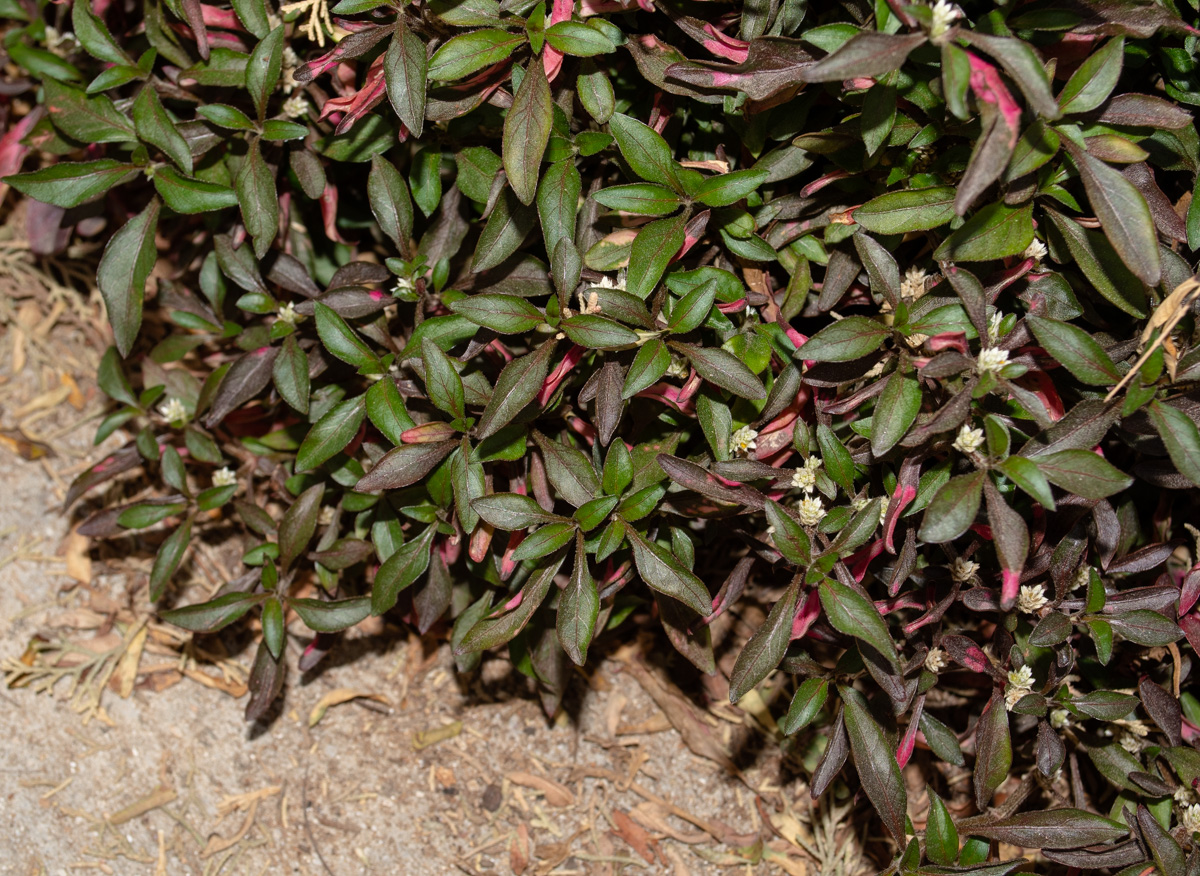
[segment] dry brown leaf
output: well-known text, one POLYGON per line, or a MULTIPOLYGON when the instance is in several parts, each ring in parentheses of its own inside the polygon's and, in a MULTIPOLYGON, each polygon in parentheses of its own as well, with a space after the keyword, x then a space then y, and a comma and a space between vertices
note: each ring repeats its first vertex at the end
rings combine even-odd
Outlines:
POLYGON ((611 814, 615 833, 649 863, 653 863, 655 859, 653 848, 657 843, 646 830, 637 824, 622 810, 614 809, 611 814))
POLYGON ((668 811, 657 804, 648 801, 644 801, 636 805, 629 813, 632 818, 647 829, 663 834, 677 841, 687 844, 696 844, 709 841, 709 835, 700 831, 686 833, 671 826, 667 819, 668 811))
POLYGON ((524 772, 509 772, 505 777, 515 785, 532 789, 541 792, 546 802, 555 807, 567 807, 575 805, 575 797, 570 789, 554 780, 524 772))
POLYGON ((227 796, 219 802, 217 809, 220 818, 224 818, 232 812, 246 809, 255 803, 272 796, 279 794, 282 790, 282 786, 275 785, 265 787, 258 790, 237 795, 227 796))
POLYGON ((61 375, 61 382, 68 388, 69 392, 66 400, 75 410, 79 411, 83 409, 86 401, 85 397, 74 378, 63 371, 61 375))
POLYGON ((308 724, 310 728, 319 723, 329 708, 359 698, 374 700, 385 705, 390 705, 390 701, 383 695, 350 689, 342 688, 331 691, 323 696, 314 707, 309 715, 308 724))
POLYGON ((0 430, 0 444, 16 455, 28 461, 36 460, 53 456, 53 451, 48 445, 29 439, 21 430, 0 430))
POLYGON ((90 539, 72 530, 65 540, 64 551, 66 562, 66 572, 69 577, 82 584, 90 584, 92 577, 92 566, 89 553, 90 539))
POLYGON ((521 876, 528 867, 530 862, 530 847, 528 825, 522 821, 510 841, 509 856, 510 866, 515 876, 521 876))
POLYGON ((1172 382, 1175 377, 1176 356, 1170 336, 1175 327, 1190 311, 1192 306, 1200 296, 1200 275, 1196 275, 1183 282, 1172 291, 1152 313, 1141 335, 1141 343, 1145 345, 1157 330, 1158 336, 1145 350, 1129 371, 1107 395, 1105 401, 1111 401, 1122 388, 1129 383, 1160 345, 1168 355, 1167 363, 1172 382))
POLYGON ((153 792, 107 818, 108 823, 114 826, 118 826, 141 816, 155 809, 173 802, 177 797, 175 790, 166 786, 161 786, 153 792))
POLYGON ((462 733, 462 722, 454 721, 442 726, 414 733, 413 740, 413 746, 414 750, 420 750, 456 737, 462 733))
POLYGON ((644 721, 634 724, 623 724, 617 728, 615 735, 619 736, 639 734, 653 734, 667 731, 673 729, 671 722, 664 714, 659 713, 644 721))
POLYGON ((206 847, 199 853, 199 858, 203 860, 235 846, 248 834, 254 822, 259 802, 257 798, 250 804, 250 808, 241 827, 234 835, 226 839, 214 834, 210 835, 206 847))
POLYGON ((195 669, 186 669, 182 671, 186 677, 198 682, 203 685, 226 693, 235 698, 241 698, 249 691, 245 683, 230 681, 214 677, 195 669))
POLYGON ((127 700, 132 694, 138 673, 138 669, 148 635, 148 631, 143 620, 122 656, 114 673, 113 682, 120 697, 127 700))
POLYGON ((681 855, 674 849, 668 846, 664 848, 664 854, 666 858, 672 864, 672 876, 692 876, 691 872, 685 863, 681 855))
POLYGON ((61 385, 36 397, 13 411, 13 416, 17 419, 21 419, 30 414, 40 410, 53 408, 66 401, 71 393, 71 386, 61 385))

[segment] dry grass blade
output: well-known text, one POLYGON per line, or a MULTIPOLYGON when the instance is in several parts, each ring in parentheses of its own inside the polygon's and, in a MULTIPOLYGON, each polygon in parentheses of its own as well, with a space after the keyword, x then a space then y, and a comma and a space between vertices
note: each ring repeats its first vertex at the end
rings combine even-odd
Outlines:
POLYGON ((1122 379, 1106 396, 1105 401, 1111 401, 1123 387, 1127 385, 1145 362, 1150 358, 1160 346, 1168 355, 1168 369, 1173 381, 1175 374, 1175 351, 1170 336, 1175 327, 1190 310, 1193 304, 1200 299, 1200 274, 1190 278, 1176 287, 1166 299, 1155 309, 1141 335, 1141 341, 1144 345, 1157 331, 1157 335, 1122 379))

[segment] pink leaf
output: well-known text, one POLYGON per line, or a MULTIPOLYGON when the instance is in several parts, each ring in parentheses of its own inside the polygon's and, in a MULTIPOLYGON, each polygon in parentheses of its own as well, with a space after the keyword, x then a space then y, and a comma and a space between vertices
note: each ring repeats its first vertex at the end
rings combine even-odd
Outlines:
POLYGON ((573 345, 556 368, 545 380, 537 396, 537 401, 540 406, 546 404, 565 378, 574 368, 587 352, 585 348, 579 345, 573 345))

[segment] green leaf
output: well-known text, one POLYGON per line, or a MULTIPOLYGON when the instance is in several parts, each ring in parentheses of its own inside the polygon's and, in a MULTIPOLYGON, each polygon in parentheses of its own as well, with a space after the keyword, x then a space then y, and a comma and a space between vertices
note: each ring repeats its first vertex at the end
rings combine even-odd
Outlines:
POLYGON ((925 844, 926 855, 933 864, 944 866, 953 865, 958 858, 959 848, 959 839, 957 830, 945 805, 937 794, 929 789, 930 808, 926 823, 925 844))
POLYGON ((566 159, 552 163, 542 178, 538 187, 537 208, 546 250, 556 268, 560 260, 555 250, 564 240, 573 246, 582 180, 572 160, 566 159))
POLYGON ((499 529, 512 532, 545 523, 560 522, 564 519, 557 515, 547 512, 530 496, 513 493, 498 493, 474 499, 471 504, 473 508, 484 521, 499 529))
POLYGON ((1160 647, 1173 643, 1183 636, 1182 630, 1173 622, 1158 612, 1142 609, 1106 617, 1114 632, 1135 643, 1149 647, 1160 647))
POLYGON ((1026 99, 1039 116, 1049 119, 1057 119, 1060 113, 1058 105, 1051 92, 1049 78, 1042 63, 1032 48, 1022 40, 1006 37, 997 37, 964 28, 957 32, 973 46, 993 56, 1017 83, 1026 99))
POLYGON ((1082 383, 1099 386, 1110 386, 1120 381, 1120 375, 1111 359, 1089 334, 1076 326, 1046 317, 1041 317, 1030 314, 1026 318, 1026 322, 1040 345, 1082 383))
POLYGON ((152 198, 144 210, 120 227, 107 244, 97 270, 96 278, 113 330, 116 347, 123 357, 127 357, 133 348, 142 320, 142 311, 146 282, 157 258, 155 243, 160 204, 157 198, 152 198))
POLYGON ((249 92, 253 101, 260 121, 265 118, 268 100, 273 93, 281 75, 284 38, 284 25, 279 25, 259 42, 251 53, 246 69, 246 88, 249 92))
POLYGON ((334 633, 354 626, 369 616, 371 611, 371 598, 366 596, 329 601, 309 598, 294 598, 288 600, 288 605, 300 618, 307 627, 315 632, 334 633))
POLYGON ((316 530, 325 489, 324 483, 317 483, 301 493, 284 514, 278 528, 279 560, 280 570, 286 572, 295 560, 303 555, 316 530))
POLYGON ((403 544, 383 563, 376 575, 371 592, 371 614, 377 616, 382 615, 395 606, 400 592, 413 584, 428 568, 433 537, 438 527, 434 524, 426 528, 419 537, 403 544))
POLYGON ((191 152, 185 139, 176 129, 175 124, 166 112, 154 88, 149 84, 141 89, 132 106, 132 114, 137 134, 141 140, 157 147, 187 174, 191 174, 193 166, 191 152))
POLYGON ((511 422, 523 408, 535 399, 548 374, 550 357, 556 345, 553 341, 547 341, 532 352, 509 362, 501 372, 488 403, 480 417, 477 427, 479 438, 486 438, 511 422))
POLYGON ((826 326, 805 342, 796 352, 796 358, 821 362, 841 362, 859 359, 880 348, 884 340, 891 336, 891 329, 874 320, 861 316, 850 316, 826 326))
POLYGON ((600 350, 630 347, 638 343, 639 337, 634 331, 610 319, 592 314, 581 314, 563 321, 559 326, 571 341, 587 348, 600 350))
POLYGON ((382 457, 371 470, 357 481, 355 488, 358 492, 369 492, 407 487, 418 482, 437 466, 456 446, 455 440, 403 444, 394 448, 382 457))
POLYGON ((385 377, 373 384, 366 394, 366 405, 367 415, 374 426, 395 445, 403 444, 402 435, 404 431, 415 427, 416 423, 409 416, 403 399, 394 381, 389 377, 385 377))
POLYGON ((958 741, 956 734, 940 721, 935 718, 927 711, 922 711, 919 721, 919 728, 934 754, 948 763, 962 767, 965 763, 965 759, 958 741))
MULTIPOLYGON (((815 64, 804 68, 797 78, 809 82, 834 82, 857 77, 879 77, 901 67, 911 51, 926 42, 924 33, 903 34, 893 34, 872 30, 861 30, 830 54, 815 64)), ((902 844, 904 839, 902 831, 897 839, 902 844)))
POLYGON ((975 520, 980 506, 985 472, 977 471, 972 473, 956 476, 942 486, 935 495, 926 510, 918 536, 923 541, 931 543, 943 543, 951 541, 965 533, 975 520))
POLYGON ((1061 235, 1072 258, 1095 290, 1108 301, 1126 313, 1139 318, 1146 316, 1146 297, 1143 285, 1124 263, 1102 234, 1092 230, 1085 230, 1072 220, 1051 210, 1045 210, 1055 229, 1061 235))
POLYGON ((830 578, 824 578, 818 586, 819 595, 827 620, 838 631, 865 642, 886 658, 893 667, 898 667, 898 656, 886 622, 872 602, 855 590, 830 578))
POLYGON ((190 542, 193 518, 190 514, 180 526, 165 539, 156 554, 149 578, 150 601, 155 604, 162 597, 171 578, 177 569, 190 542))
POLYGON ((329 307, 319 302, 315 302, 314 309, 318 334, 325 349, 339 359, 360 369, 370 368, 378 370, 380 366, 378 358, 340 316, 329 307))
POLYGON ((536 194, 541 162, 550 136, 553 102, 545 70, 539 58, 527 66, 525 76, 518 88, 505 118, 502 145, 502 159, 509 182, 521 202, 527 205, 532 203, 536 194))
POLYGON ((564 54, 580 57, 589 57, 614 52, 617 46, 597 28, 590 27, 584 22, 568 20, 556 23, 545 30, 545 39, 551 46, 564 54))
POLYGON ((222 104, 208 104, 197 107, 196 111, 197 115, 221 127, 234 130, 249 131, 255 130, 255 123, 240 110, 234 107, 222 104))
POLYGON ((979 210, 943 242, 934 253, 934 258, 940 261, 990 261, 1022 253, 1033 240, 1032 203, 1017 207, 1012 207, 1002 202, 996 202, 979 210))
POLYGON ((609 124, 622 156, 637 175, 648 182, 657 183, 682 193, 683 189, 677 174, 678 167, 674 160, 670 147, 660 135, 647 125, 626 115, 618 113, 611 116, 609 124))
POLYGON ((266 600, 268 594, 255 594, 234 592, 222 595, 204 603, 165 611, 159 614, 162 619, 177 626, 194 632, 209 633, 222 629, 244 616, 250 609, 266 600))
POLYGON ((1133 483, 1133 479, 1117 469, 1096 453, 1088 450, 1070 449, 1047 454, 1037 457, 1036 462, 1040 470, 1050 482, 1076 495, 1089 499, 1102 499, 1124 490, 1133 483))
POLYGON ((754 633, 739 653, 730 675, 729 686, 729 701, 735 704, 779 666, 785 655, 790 639, 793 621, 800 595, 803 577, 799 575, 773 605, 765 621, 754 633))
POLYGON ((322 416, 310 430, 301 444, 296 456, 296 470, 301 472, 313 470, 343 450, 357 434, 366 414, 365 395, 338 403, 322 416))
POLYGON ((1054 809, 1025 812, 985 825, 972 827, 971 833, 985 838, 1026 848, 1043 849, 1068 849, 1111 842, 1126 836, 1129 828, 1107 818, 1077 809, 1054 809))
POLYGON ((847 685, 838 687, 844 706, 844 720, 856 769, 864 790, 889 832, 898 843, 903 844, 906 836, 905 827, 908 800, 904 781, 892 749, 879 724, 873 716, 863 695, 847 685))
POLYGON ((830 428, 822 423, 817 426, 817 440, 824 467, 836 484, 848 494, 854 493, 854 464, 849 453, 830 428))
POLYGON ((115 186, 128 181, 138 171, 136 166, 108 159, 86 162, 63 162, 28 173, 6 176, 2 181, 21 193, 38 201, 67 209, 71 209, 96 198, 115 186))
POLYGON ((412 202, 407 185, 395 166, 381 156, 373 156, 371 170, 368 177, 367 192, 371 210, 384 234, 403 251, 408 247, 412 235, 414 218, 412 202))
POLYGON ((679 334, 690 332, 697 328, 706 320, 712 309, 718 287, 717 280, 708 280, 688 291, 672 309, 667 324, 668 331, 679 334))
POLYGON ((760 379, 739 359, 724 349, 712 347, 704 347, 672 341, 671 346, 683 353, 688 359, 698 374, 705 380, 740 397, 753 400, 766 398, 767 394, 760 379))
POLYGON ((1142 281, 1151 287, 1159 284, 1162 270, 1159 256, 1157 231, 1146 200, 1133 184, 1120 173, 1087 153, 1067 139, 1064 145, 1078 169, 1089 201, 1108 239, 1127 268, 1142 281))
POLYGON ((1058 103, 1062 114, 1083 113, 1089 112, 1100 106, 1108 97, 1120 78, 1124 53, 1124 35, 1118 35, 1092 54, 1077 68, 1059 94, 1058 103))
POLYGON ((665 374, 671 363, 671 356, 664 342, 656 338, 652 338, 641 346, 627 372, 622 392, 622 398, 626 400, 654 384, 665 374))
POLYGON ((544 601, 553 583, 554 578, 562 564, 565 555, 560 553, 531 575, 521 591, 519 605, 494 617, 484 617, 477 622, 454 648, 454 653, 459 655, 498 647, 509 642, 523 630, 532 616, 544 601))
POLYGON ((272 371, 274 386, 285 402, 295 410, 306 415, 309 409, 310 383, 308 357, 300 348, 293 335, 288 335, 284 340, 282 347, 273 364, 272 371))
POLYGON ((496 29, 480 29, 452 37, 437 49, 429 63, 428 78, 437 81, 446 81, 463 78, 479 70, 505 60, 521 45, 527 41, 523 34, 496 29))
POLYGON ((163 167, 156 171, 153 179, 155 188, 168 208, 180 214, 196 214, 215 211, 238 205, 238 195, 234 190, 224 185, 186 177, 169 167, 163 167))
POLYGON ((811 561, 811 545, 807 535, 799 523, 775 501, 767 499, 765 510, 768 524, 775 529, 771 536, 773 542, 785 559, 798 566, 807 566, 811 561))
POLYGON ((545 316, 535 307, 524 299, 513 295, 497 293, 483 293, 457 299, 448 305, 454 313, 460 314, 474 323, 502 334, 518 334, 530 331, 545 322, 545 316))
POLYGON ((956 218, 954 203, 956 192, 955 187, 946 186, 920 189, 904 190, 879 195, 854 211, 853 218, 857 223, 870 232, 887 235, 934 229, 946 224, 956 218))
POLYGON ((385 55, 384 64, 385 81, 389 99, 399 118, 415 138, 421 138, 426 111, 426 82, 429 77, 427 54, 424 43, 408 29, 403 17, 398 17, 394 34, 385 55))
POLYGON ((974 773, 974 784, 976 803, 980 811, 984 811, 991 801, 994 791, 1007 779, 1012 763, 1012 749, 1008 718, 1003 694, 996 689, 977 724, 975 736, 976 744, 976 763, 974 773))
POLYGON ((600 603, 596 584, 589 570, 582 532, 577 532, 574 570, 567 585, 560 594, 556 617, 556 628, 560 644, 575 665, 583 666, 586 661, 587 651, 593 637, 598 616, 600 603))
POLYGON ((1021 456, 1009 456, 997 465, 998 470, 1047 509, 1054 510, 1056 506, 1050 484, 1034 462, 1021 456))
POLYGON ((135 142, 137 138, 132 122, 116 108, 111 99, 103 95, 88 96, 81 90, 47 78, 42 84, 44 92, 44 104, 55 126, 69 137, 84 143, 108 143, 135 142))
POLYGON ((681 197, 667 187, 650 183, 636 183, 605 188, 591 195, 596 202, 610 209, 641 215, 664 216, 675 212, 683 203, 681 197))
POLYGON ((654 290, 671 260, 684 244, 687 214, 681 213, 667 218, 656 220, 642 227, 633 241, 630 254, 627 292, 645 301, 654 290))
POLYGON ((1194 483, 1200 486, 1200 433, 1195 422, 1179 409, 1153 401, 1148 408, 1150 419, 1163 442, 1173 463, 1178 471, 1194 483))
POLYGON ((764 170, 749 169, 720 174, 707 179, 693 191, 694 200, 711 207, 724 207, 731 206, 754 192, 766 180, 768 173, 764 170))
POLYGON ((456 419, 465 417, 465 398, 462 380, 448 356, 427 338, 422 341, 422 356, 425 368, 425 377, 426 391, 433 404, 456 419))
POLYGON ((872 418, 871 451, 876 458, 882 457, 900 441, 914 422, 922 402, 922 393, 919 382, 897 370, 890 375, 876 404, 872 418))
POLYGON ((793 735, 814 721, 827 701, 829 690, 829 681, 818 678, 808 678, 798 687, 785 716, 778 724, 781 733, 787 736, 793 735))
POLYGON ((104 21, 94 13, 88 0, 79 0, 72 5, 72 26, 76 37, 84 50, 99 60, 118 65, 130 65, 132 60, 113 37, 104 21))
POLYGON ((115 347, 109 346, 101 359, 97 373, 97 382, 101 389, 113 400, 136 407, 138 403, 123 367, 120 356, 115 347))
POLYGON ((630 541, 637 570, 643 581, 654 590, 671 597, 705 617, 712 614, 712 598, 702 581, 691 572, 673 555, 657 544, 646 540, 630 526, 626 526, 626 535, 630 541))
POLYGON ((524 240, 537 225, 537 214, 533 207, 521 203, 513 190, 505 190, 497 201, 479 238, 472 265, 472 272, 477 273, 496 267, 518 250, 524 240))
POLYGON ((582 106, 600 126, 609 122, 615 110, 615 100, 614 91, 606 71, 593 70, 579 74, 577 78, 577 90, 582 106))
POLYGON ((261 259, 267 252, 277 233, 279 221, 279 208, 274 175, 263 158, 258 142, 252 142, 247 155, 234 181, 244 225, 253 238, 255 256, 261 259))
POLYGON ((284 610, 278 596, 271 596, 265 601, 260 618, 263 636, 263 644, 276 661, 280 660, 286 635, 284 623, 284 610))
POLYGON ((561 442, 550 439, 535 430, 532 436, 540 451, 545 464, 547 477, 561 498, 576 508, 581 507, 594 498, 599 488, 599 480, 587 456, 577 449, 561 442))

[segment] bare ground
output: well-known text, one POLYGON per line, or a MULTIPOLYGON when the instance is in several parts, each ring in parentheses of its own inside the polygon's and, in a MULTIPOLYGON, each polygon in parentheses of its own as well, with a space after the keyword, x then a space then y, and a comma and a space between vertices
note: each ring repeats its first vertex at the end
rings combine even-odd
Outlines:
MULTIPOLYGON (((574 874, 867 873, 849 805, 808 813, 807 788, 780 759, 764 692, 739 709, 722 702, 721 678, 701 686, 673 660, 665 671, 643 663, 638 642, 613 651, 589 674, 578 673, 563 714, 550 723, 503 655, 487 659, 479 676, 460 681, 444 643, 394 626, 361 626, 316 671, 289 678, 282 709, 250 727, 242 719, 252 636, 195 645, 186 634, 157 622, 145 600, 150 547, 132 539, 99 546, 74 533, 59 507, 70 478, 128 436, 116 436, 102 449, 90 444, 104 402, 90 378, 104 341, 94 296, 86 296, 86 265, 36 269, 9 224, 0 235, 0 651, 5 683, 0 690, 0 873, 7 874, 317 874, 574 874)), ((219 586, 233 559, 210 546, 194 555, 181 576, 180 601, 194 601, 219 586)), ((289 641, 292 666, 307 640, 298 625, 289 641)), ((751 612, 736 622, 741 637, 762 619, 751 612)))

